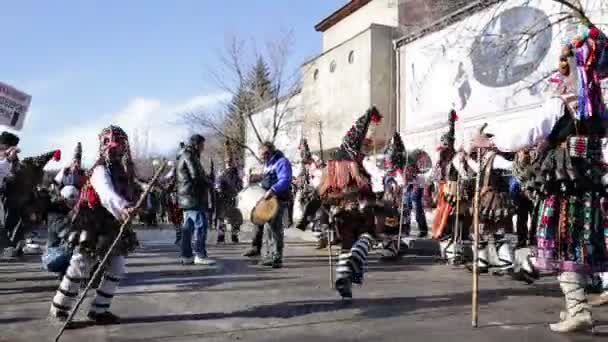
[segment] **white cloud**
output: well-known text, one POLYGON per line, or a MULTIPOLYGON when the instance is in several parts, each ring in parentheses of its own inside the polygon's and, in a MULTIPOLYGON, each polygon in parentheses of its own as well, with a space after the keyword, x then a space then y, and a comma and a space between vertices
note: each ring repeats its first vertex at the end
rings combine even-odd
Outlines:
MULTIPOLYGON (((181 114, 196 109, 210 109, 231 98, 228 93, 218 93, 209 95, 197 96, 175 104, 166 104, 157 99, 140 97, 132 99, 122 110, 108 115, 98 115, 87 118, 82 118, 80 124, 67 127, 57 135, 51 136, 46 145, 51 149, 56 148, 61 149, 64 157, 61 164, 69 163, 75 146, 80 140, 83 148, 83 160, 86 164, 90 164, 97 158, 98 144, 98 135, 103 128, 113 124, 119 126, 125 130, 129 136, 132 149, 137 149, 138 142, 143 141, 147 132, 148 138, 148 150, 152 153, 166 153, 175 149, 178 143, 187 137, 191 132, 192 127, 188 127, 179 123, 181 114)), ((59 165, 54 163, 49 163, 48 168, 55 168, 59 165)))

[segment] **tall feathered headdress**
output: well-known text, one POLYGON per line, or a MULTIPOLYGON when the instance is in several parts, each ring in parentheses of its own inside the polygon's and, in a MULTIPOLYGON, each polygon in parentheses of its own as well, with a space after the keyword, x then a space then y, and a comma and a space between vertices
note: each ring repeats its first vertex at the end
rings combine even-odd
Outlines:
POLYGON ((376 107, 374 106, 367 110, 365 114, 358 119, 344 137, 342 143, 339 148, 335 153, 332 159, 335 160, 363 160, 363 156, 362 147, 370 141, 366 137, 371 123, 378 124, 382 121, 382 117, 376 107))
POLYGON ((454 150, 455 138, 455 123, 458 119, 458 116, 455 110, 451 110, 449 113, 448 118, 449 130, 445 134, 441 136, 440 141, 440 145, 438 146, 438 150, 454 150))
POLYGON ((406 164, 405 147, 399 133, 395 132, 390 142, 386 148, 384 152, 385 159, 385 167, 391 170, 396 169, 403 169, 406 164))
POLYGON ((306 138, 301 138, 300 143, 298 147, 298 151, 299 150, 302 163, 306 164, 312 162, 313 162, 312 154, 311 152, 306 138))
POLYGON ((76 161, 81 162, 82 160, 82 146, 81 142, 78 142, 75 148, 74 153, 73 159, 76 161))

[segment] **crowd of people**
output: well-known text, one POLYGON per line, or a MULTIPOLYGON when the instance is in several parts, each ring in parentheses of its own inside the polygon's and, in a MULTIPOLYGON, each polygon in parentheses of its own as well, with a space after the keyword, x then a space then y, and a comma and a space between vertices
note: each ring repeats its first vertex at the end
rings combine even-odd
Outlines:
POLYGON ((425 150, 408 151, 397 131, 384 151, 382 191, 377 191, 363 162, 371 140, 367 137, 371 126, 381 123, 382 115, 375 106, 359 117, 327 161, 314 158, 304 138, 300 145, 300 174, 294 175, 291 161, 269 141, 259 145, 259 158, 264 166, 262 173, 241 178, 234 150, 227 141, 224 169, 216 176, 206 173, 200 160, 205 148, 205 138, 197 133, 181 144, 176 160, 151 190, 164 200, 149 198, 143 210, 134 205, 149 185, 137 178, 126 133, 119 126, 109 126, 100 132, 98 158, 90 169, 84 170, 81 164, 82 150, 78 144, 71 165, 59 172, 50 188, 41 187, 44 164, 62 157, 59 151, 19 160, 18 137, 5 131, 0 136, 0 177, 4 212, 0 242, 18 252, 25 230, 45 220, 48 226, 48 245, 42 261, 48 270, 60 274, 61 282, 49 306, 52 319, 65 323, 83 283, 97 267, 103 267, 103 276, 98 281, 88 318, 100 324, 115 323, 120 319, 109 311, 117 286, 126 273, 126 256, 138 247, 137 235, 131 228, 119 235, 120 224, 136 215, 154 224, 160 202, 174 225, 182 264, 213 265, 206 246, 209 226, 218 229, 217 243, 224 243, 229 230, 232 243, 238 243, 241 226, 250 219, 255 222, 251 245, 244 256, 261 258, 263 267, 283 268, 284 230, 290 224, 301 230, 313 229, 319 238, 319 249, 329 244, 338 245, 335 289, 343 299, 352 299, 352 284, 363 284, 370 252, 377 245, 384 261, 396 261, 406 250, 402 237, 412 234, 410 216, 416 217, 420 237, 430 237, 440 242, 442 258, 453 264, 465 264, 470 271, 512 275, 514 279, 532 283, 544 275, 557 274, 565 299, 565 309, 550 330, 561 332, 593 329, 590 305, 608 304, 608 155, 606 127, 608 116, 599 81, 608 78, 608 52, 608 40, 596 27, 589 27, 588 32, 564 48, 557 73, 552 78, 556 93, 525 122, 503 123, 500 130, 484 124, 469 141, 456 141, 457 112, 451 110, 448 116, 449 129, 441 138, 438 160, 430 176, 424 166, 425 150), (247 213, 266 200, 276 204, 268 217, 259 221, 247 213), (595 278, 602 286, 601 294, 589 304, 586 294, 595 278), (474 259, 465 253, 478 229, 480 238, 474 259), (434 201, 434 221, 427 226, 425 210, 434 201), (240 197, 255 188, 262 191, 250 203, 240 197), (101 256, 110 255, 108 264, 98 265, 101 256))

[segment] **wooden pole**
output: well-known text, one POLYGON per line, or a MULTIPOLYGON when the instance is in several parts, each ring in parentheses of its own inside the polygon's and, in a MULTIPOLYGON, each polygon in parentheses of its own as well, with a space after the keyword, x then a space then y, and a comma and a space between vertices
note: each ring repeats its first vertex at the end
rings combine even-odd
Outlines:
MULTIPOLYGON (((404 186, 402 187, 400 197, 401 195, 400 202, 401 200, 400 207, 400 215, 399 226, 397 246, 397 256, 399 255, 401 243, 402 233, 402 229, 404 217, 404 193, 407 188, 407 183, 405 177, 406 176, 405 171, 407 170, 403 170, 404 172, 403 176, 404 180, 404 186)), ((407 168, 408 155, 408 151, 406 149, 405 153, 406 167, 407 168)), ((408 215, 412 215, 409 213, 408 211, 408 215)), ((411 228, 411 223, 410 226, 411 228)))
POLYGON ((328 255, 329 266, 330 284, 330 288, 334 288, 335 281, 334 278, 333 261, 332 242, 333 238, 332 236, 330 227, 328 225, 327 234, 328 255))
MULTIPOLYGON (((115 239, 93 274, 84 290, 81 294, 79 298, 71 312, 55 338, 54 341, 58 342, 63 334, 68 324, 72 321, 80 306, 84 300, 89 290, 94 282, 99 276, 113 251, 113 250, 122 237, 123 234, 133 217, 134 212, 130 212, 125 220, 120 227, 119 232, 115 239)), ((158 180, 159 176, 168 163, 165 161, 157 170, 149 184, 136 203, 134 209, 140 208, 151 189, 158 180)))
POLYGON ((456 188, 456 199, 455 218, 455 222, 453 232, 453 239, 454 257, 456 257, 456 253, 458 250, 458 244, 461 239, 461 233, 459 228, 459 224, 460 194, 460 174, 458 174, 456 188))
POLYGON ((473 272, 472 295, 472 327, 477 328, 478 326, 479 300, 478 302, 478 298, 479 274, 478 265, 479 227, 480 185, 482 170, 481 148, 477 148, 477 153, 479 170, 476 176, 475 192, 474 197, 474 211, 473 222, 474 232, 473 255, 473 272))

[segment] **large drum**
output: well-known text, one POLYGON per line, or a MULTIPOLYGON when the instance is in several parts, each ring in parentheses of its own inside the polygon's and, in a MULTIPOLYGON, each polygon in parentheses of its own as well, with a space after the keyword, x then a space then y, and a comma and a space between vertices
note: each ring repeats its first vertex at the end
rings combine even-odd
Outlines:
POLYGON ((240 192, 239 191, 238 198, 238 208, 242 215, 244 221, 251 223, 251 214, 258 201, 263 198, 263 197, 266 192, 263 188, 256 184, 251 184, 240 192))

